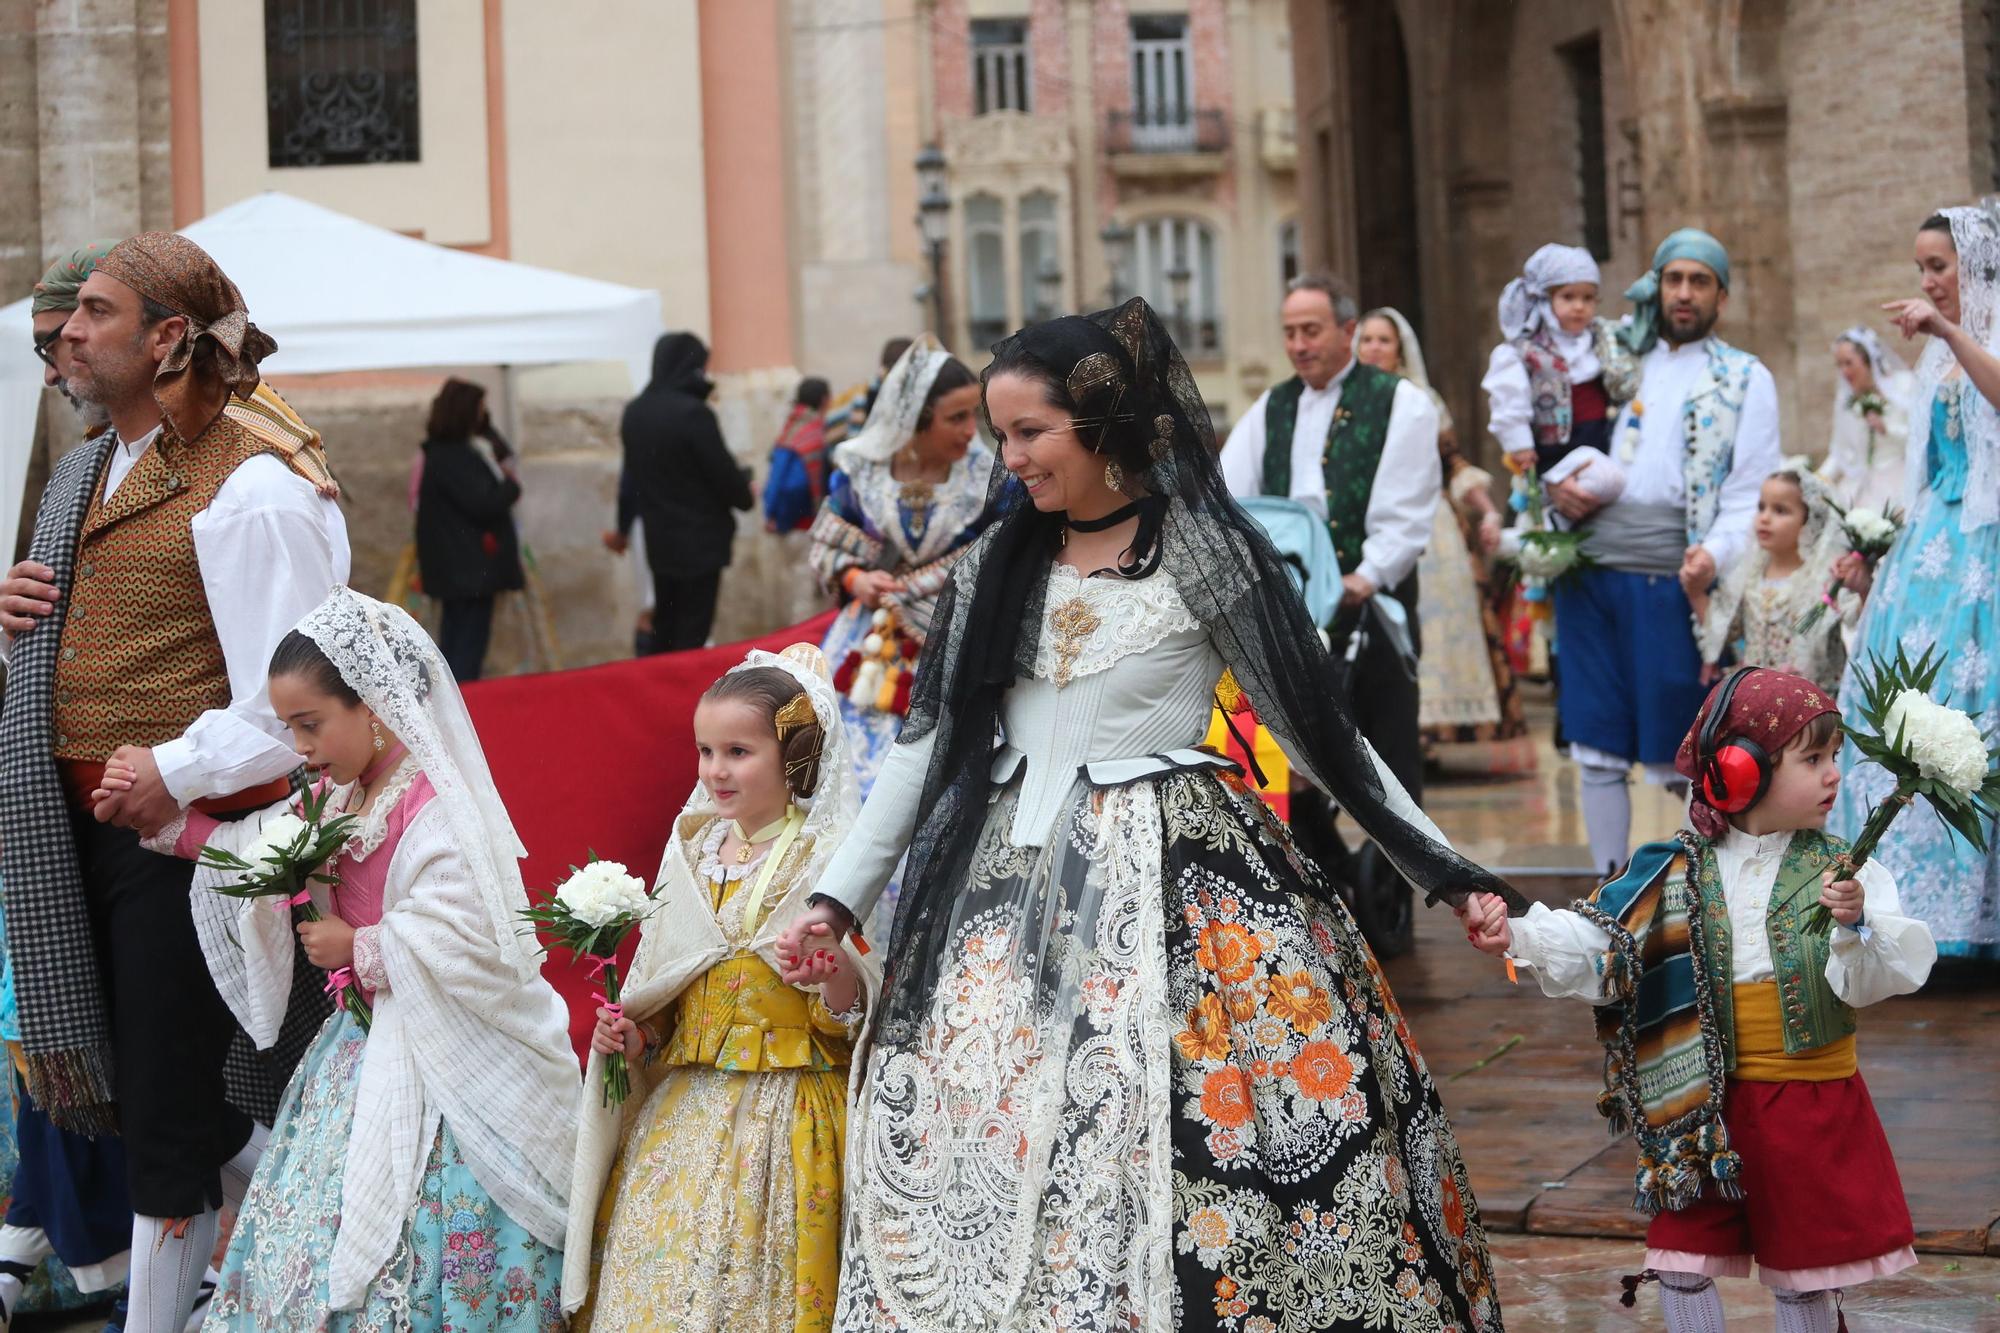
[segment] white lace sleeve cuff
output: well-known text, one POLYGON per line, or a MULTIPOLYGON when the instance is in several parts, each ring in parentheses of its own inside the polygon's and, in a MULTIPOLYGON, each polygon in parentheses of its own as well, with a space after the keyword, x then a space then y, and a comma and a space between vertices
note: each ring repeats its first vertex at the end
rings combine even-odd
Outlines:
POLYGON ((352 944, 353 958, 352 969, 356 980, 367 990, 375 992, 387 989, 388 982, 380 944, 380 925, 359 928, 356 932, 352 944))
POLYGON ((141 838, 141 844, 146 850, 162 855, 173 856, 178 854, 178 846, 187 829, 189 821, 189 812, 184 808, 176 817, 151 836, 141 838))

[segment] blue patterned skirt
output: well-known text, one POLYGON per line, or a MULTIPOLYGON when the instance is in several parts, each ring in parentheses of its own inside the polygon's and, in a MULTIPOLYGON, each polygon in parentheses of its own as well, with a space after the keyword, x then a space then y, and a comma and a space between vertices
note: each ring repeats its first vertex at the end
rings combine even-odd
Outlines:
POLYGON ((205 1329, 386 1331, 539 1333, 563 1328, 560 1306, 561 1251, 539 1242, 500 1209, 466 1167, 448 1127, 441 1126, 430 1151, 416 1206, 400 1244, 356 1311, 329 1310, 327 1270, 340 1220, 342 1181, 366 1036, 344 1008, 329 1017, 292 1081, 231 1239, 205 1329))

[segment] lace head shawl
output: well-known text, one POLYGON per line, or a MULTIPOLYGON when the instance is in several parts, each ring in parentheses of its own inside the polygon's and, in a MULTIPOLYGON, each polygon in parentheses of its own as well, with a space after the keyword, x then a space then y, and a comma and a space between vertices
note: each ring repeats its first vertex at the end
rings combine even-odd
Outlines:
MULTIPOLYGON (((1943 338, 1928 339, 1915 367, 1915 387, 1910 413, 1910 434, 1905 461, 1904 511, 1911 514, 1928 485, 1928 439, 1936 396, 1941 392, 1959 394, 1969 469, 1961 510, 1961 530, 1968 533, 2000 520, 2000 413, 1961 375, 1947 383, 1959 366, 1943 338)), ((1957 256, 1960 327, 1982 348, 2000 355, 2000 240, 2000 225, 1984 207, 1960 206, 1939 210, 1949 223, 1957 256)))
MULTIPOLYGON (((1806 517, 1797 542, 1802 564, 1786 580, 1782 600, 1788 617, 1802 617, 1833 582, 1833 565, 1850 549, 1831 490, 1804 457, 1789 458, 1775 476, 1789 475, 1796 479, 1804 500, 1806 517)), ((1715 589, 1708 616, 1699 627, 1703 661, 1716 661, 1726 645, 1721 638, 1747 598, 1764 580, 1769 564, 1768 552, 1756 544, 1731 567, 1715 589)), ((1810 630, 1792 635, 1794 662, 1749 664, 1768 667, 1785 666, 1815 680, 1827 678, 1833 649, 1841 645, 1841 615, 1827 613, 1810 630)))
POLYGON ((1440 432, 1451 431, 1453 420, 1448 407, 1430 382, 1420 341, 1406 318, 1393 307, 1380 307, 1368 312, 1361 319, 1382 318, 1390 321, 1397 331, 1399 342, 1399 365, 1396 373, 1423 389, 1437 407, 1440 414, 1440 432))
POLYGON ((524 977, 538 974, 539 962, 521 936, 518 914, 528 904, 518 861, 526 854, 499 794, 455 679, 428 635, 404 610, 341 586, 299 623, 298 630, 319 646, 348 685, 406 746, 447 812, 454 839, 473 874, 490 919, 493 941, 507 965, 524 977))
MULTIPOLYGON (((1158 573, 1170 579, 1272 731, 1290 740, 1318 781, 1425 895, 1456 901, 1475 890, 1520 900, 1508 885, 1391 811, 1383 773, 1352 720, 1325 646, 1270 539, 1230 495, 1220 473, 1212 422, 1181 354, 1150 307, 1137 298, 1118 308, 1031 326, 995 347, 996 360, 1020 350, 1052 370, 1068 388, 1080 437, 1121 465, 1155 500, 1158 573)), ((900 743, 935 734, 885 966, 881 1037, 899 1042, 924 1010, 947 950, 951 902, 966 875, 991 793, 991 755, 1006 689, 1034 669, 1051 569, 1065 516, 1036 510, 1003 462, 997 460, 990 487, 995 521, 953 571, 935 616, 900 743)), ((1315 875, 1311 890, 1331 896, 1333 889, 1315 875)))
MULTIPOLYGON (((798 841, 811 840, 805 861, 785 877, 794 884, 815 885, 859 813, 858 787, 839 704, 839 695, 832 684, 825 659, 815 645, 799 643, 778 654, 753 649, 730 674, 759 667, 776 668, 789 674, 807 695, 822 732, 818 782, 813 796, 795 800, 806 816, 798 841)), ((664 966, 668 954, 681 947, 670 929, 644 930, 633 962, 624 997, 634 1012, 645 1013, 655 1001, 650 986, 669 970, 664 966)), ((713 814, 717 806, 706 788, 698 783, 677 818, 663 861, 662 880, 673 867, 691 863, 690 848, 682 833, 688 816, 713 814)), ((753 934, 764 934, 754 922, 748 924, 753 934)))
POLYGON ((842 468, 851 470, 860 461, 887 462, 913 439, 931 387, 943 365, 953 358, 929 331, 921 334, 894 364, 884 378, 862 431, 836 449, 836 460, 842 468))
MULTIPOLYGON (((1830 347, 1837 354, 1842 344, 1851 344, 1862 353, 1869 363, 1876 391, 1886 399, 1894 400, 1907 388, 1908 366, 1887 346, 1873 329, 1858 324, 1845 330, 1830 347)), ((1839 413, 1849 410, 1854 397, 1854 391, 1843 375, 1837 374, 1835 411, 1839 413)))

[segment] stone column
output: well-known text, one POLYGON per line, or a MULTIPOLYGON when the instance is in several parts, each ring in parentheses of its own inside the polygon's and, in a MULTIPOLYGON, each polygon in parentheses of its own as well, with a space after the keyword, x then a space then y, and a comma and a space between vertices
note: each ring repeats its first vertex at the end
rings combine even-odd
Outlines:
POLYGON ((36 8, 35 41, 41 146, 39 157, 40 227, 42 247, 51 251, 95 237, 130 234, 142 230, 146 221, 141 165, 143 64, 140 53, 140 0, 43 0, 36 8))

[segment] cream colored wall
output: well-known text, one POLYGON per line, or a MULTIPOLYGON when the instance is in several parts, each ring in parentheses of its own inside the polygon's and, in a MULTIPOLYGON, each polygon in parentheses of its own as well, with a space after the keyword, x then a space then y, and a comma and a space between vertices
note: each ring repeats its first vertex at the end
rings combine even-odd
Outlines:
POLYGON ((485 244, 490 238, 483 0, 426 0, 417 7, 421 162, 276 170, 268 166, 263 4, 258 0, 203 0, 198 7, 204 209, 208 213, 266 190, 280 190, 380 225, 446 244, 485 244))
POLYGON ((503 26, 512 259, 660 291, 666 326, 709 335, 709 297, 698 20, 693 0, 607 0, 591 7, 590 22, 582 23, 575 8, 539 0, 505 0, 503 26))

